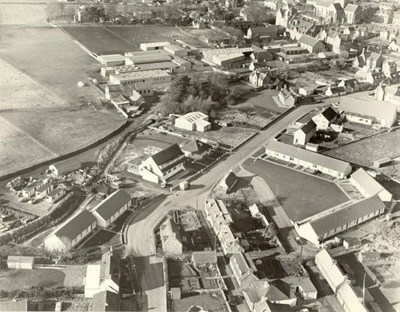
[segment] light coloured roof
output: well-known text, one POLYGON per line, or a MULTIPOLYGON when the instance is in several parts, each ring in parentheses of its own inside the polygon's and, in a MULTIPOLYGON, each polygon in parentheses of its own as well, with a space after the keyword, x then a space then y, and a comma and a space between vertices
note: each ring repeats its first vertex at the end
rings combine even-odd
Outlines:
POLYGON ((246 273, 250 270, 250 267, 247 262, 243 254, 244 253, 237 253, 232 255, 232 258, 236 260, 237 265, 240 271, 240 275, 241 273, 242 275, 246 273))
POLYGON ((227 54, 223 54, 215 55, 213 56, 213 60, 214 62, 219 61, 225 61, 233 59, 239 59, 244 58, 244 55, 242 53, 238 52, 238 53, 227 54))
POLYGON ((358 219, 380 210, 385 209, 385 205, 380 199, 377 195, 373 196, 341 209, 317 219, 310 222, 310 224, 316 234, 320 237, 344 225, 358 220, 358 219))
POLYGON ((316 45, 321 41, 308 35, 302 35, 298 41, 300 42, 298 43, 304 44, 308 46, 314 47, 316 45))
POLYGON ((125 56, 124 56, 120 54, 110 54, 108 55, 102 55, 98 56, 98 58, 105 62, 112 61, 121 61, 126 59, 125 56))
POLYGON ((373 196, 386 189, 372 177, 362 168, 361 168, 351 175, 351 178, 357 182, 365 191, 367 193, 371 196, 373 196))
POLYGON ((343 173, 347 173, 348 169, 351 168, 349 163, 320 154, 309 151, 301 148, 286 144, 273 140, 272 140, 267 143, 266 149, 299 159, 308 162, 339 172, 343 173))
POLYGON ((85 281, 85 288, 96 289, 99 287, 100 282, 100 278, 101 268, 100 264, 88 264, 87 267, 85 281))
POLYGON ((337 290, 337 296, 339 296, 345 303, 347 307, 348 311, 366 312, 370 312, 369 311, 364 305, 362 302, 362 298, 357 295, 353 287, 346 282, 337 290))
POLYGON ((357 114, 370 117, 374 117, 379 120, 385 120, 390 121, 395 120, 397 112, 395 104, 383 102, 379 102, 367 100, 361 100, 356 98, 342 97, 338 110, 346 113, 357 114))
POLYGON ((26 256, 8 256, 7 259, 7 263, 13 262, 22 263, 32 263, 34 261, 34 257, 26 256))
POLYGON ((166 46, 171 44, 168 42, 151 42, 149 43, 141 43, 140 45, 141 49, 143 47, 151 47, 166 46))
POLYGON ((347 12, 354 12, 352 13, 356 12, 356 10, 360 7, 356 4, 349 4, 351 3, 347 4, 344 10, 347 12))
POLYGON ((176 119, 179 120, 185 120, 191 123, 196 123, 196 122, 201 120, 208 119, 208 116, 204 113, 198 111, 196 112, 191 112, 181 116, 176 119))
POLYGON ((149 70, 147 71, 138 71, 126 73, 118 74, 120 75, 111 74, 110 77, 113 77, 121 81, 129 80, 142 79, 153 78, 170 76, 166 71, 160 70, 149 70))
POLYGON ((169 50, 176 52, 179 51, 186 51, 186 49, 176 45, 172 44, 169 45, 165 46, 164 45, 164 49, 168 51, 169 50))
POLYGON ((331 256, 326 249, 322 249, 321 251, 317 253, 315 257, 315 261, 323 276, 327 280, 329 284, 332 289, 336 289, 345 279, 345 277, 342 272, 337 265, 335 260, 331 256))

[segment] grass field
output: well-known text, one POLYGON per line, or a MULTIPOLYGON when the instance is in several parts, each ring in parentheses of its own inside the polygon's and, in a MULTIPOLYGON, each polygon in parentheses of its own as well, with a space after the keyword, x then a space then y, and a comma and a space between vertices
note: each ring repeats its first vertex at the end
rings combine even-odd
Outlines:
POLYGON ((392 132, 386 132, 337 148, 324 152, 324 154, 353 163, 363 166, 372 166, 374 161, 380 159, 388 157, 393 158, 400 156, 400 130, 392 132))
POLYGON ((251 158, 244 162, 243 167, 247 170, 264 179, 270 187, 290 219, 294 221, 299 221, 337 205, 347 201, 347 196, 333 183, 278 165, 262 160, 253 161, 251 158))
POLYGON ((0 31, 0 58, 12 66, 18 71, 32 78, 40 87, 26 88, 23 80, 15 79, 19 74, 14 71, 2 73, 2 79, 8 80, 8 88, 2 87, 2 95, 8 99, 8 103, 15 101, 14 96, 21 102, 20 97, 25 94, 16 94, 15 90, 21 90, 26 93, 26 90, 37 90, 36 94, 31 91, 22 99, 30 106, 48 106, 72 104, 79 103, 83 98, 89 101, 96 101, 100 94, 96 88, 88 83, 88 74, 99 69, 98 63, 80 48, 60 29, 48 27, 1 26, 0 31), (55 94, 62 99, 54 100, 43 97, 43 93, 55 94), (76 85, 80 81, 87 83, 87 87, 80 88, 76 85))
POLYGON ((46 7, 45 1, 41 1, 31 0, 27 3, 21 3, 21 1, 16 1, 2 0, 0 3, 0 24, 7 25, 29 25, 42 26, 46 25, 46 15, 45 11, 46 7))
POLYGON ((25 289, 29 288, 33 286, 54 287, 58 287, 63 286, 64 282, 65 275, 62 271, 58 270, 50 269, 38 269, 34 270, 6 270, 0 271, 0 289, 8 290, 8 291, 16 289, 25 289))

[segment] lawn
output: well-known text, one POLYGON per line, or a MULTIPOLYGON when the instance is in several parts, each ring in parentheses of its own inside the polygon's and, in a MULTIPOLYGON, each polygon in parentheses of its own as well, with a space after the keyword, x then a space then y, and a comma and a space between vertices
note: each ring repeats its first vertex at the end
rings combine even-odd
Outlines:
POLYGON ((243 165, 245 169, 261 177, 267 182, 290 219, 294 221, 299 221, 347 201, 347 197, 335 184, 307 174, 262 160, 247 159, 243 165))
POLYGON ((324 152, 324 154, 352 163, 358 164, 358 165, 371 167, 374 161, 380 159, 388 157, 393 158, 400 156, 400 130, 392 132, 386 132, 364 139, 324 152))
POLYGON ((0 271, 0 289, 8 290, 8 291, 16 289, 25 289, 29 288, 33 286, 40 286, 52 288, 63 286, 65 277, 65 274, 61 270, 47 269, 35 269, 33 270, 4 270, 0 271))
POLYGON ((278 106, 273 99, 272 96, 277 96, 278 92, 279 91, 269 89, 265 89, 258 92, 252 93, 250 97, 245 101, 246 106, 251 106, 271 112, 276 113, 281 113, 287 110, 283 108, 278 106))
POLYGON ((17 97, 18 101, 33 102, 30 106, 52 106, 79 103, 83 97, 88 101, 96 101, 100 94, 94 86, 90 86, 87 74, 99 69, 99 63, 92 58, 72 41, 61 29, 48 27, 10 26, 2 26, 0 30, 0 58, 12 66, 18 71, 32 78, 39 85, 33 89, 38 91, 34 96, 31 88, 25 87, 26 76, 22 75, 22 80, 15 79, 15 72, 10 76, 8 71, 2 74, 2 79, 13 80, 8 83, 10 87, 7 93, 1 94, 11 102, 17 97), (80 81, 87 83, 87 87, 80 88, 76 85, 80 81), (40 101, 39 95, 45 95, 40 101), (19 98, 24 95, 23 101, 19 98), (52 101, 49 96, 56 99, 52 101), (62 99, 57 99, 54 94, 60 98, 62 99))
MULTIPOLYGON (((108 111, 95 111, 87 109, 72 108, 66 109, 57 108, 59 109, 36 109, 13 111, 4 112, 0 114, 1 118, 2 117, 26 133, 55 154, 62 154, 73 151, 88 145, 107 135, 118 128, 125 123, 125 119, 115 113, 108 111)), ((15 154, 19 156, 20 152, 15 154)))
POLYGON ((40 3, 32 3, 36 1, 31 0, 27 3, 21 3, 21 1, 13 1, 17 3, 10 3, 13 2, 8 0, 0 2, 7 2, 5 3, 0 3, 0 24, 7 25, 28 25, 43 26, 47 25, 46 18, 46 11, 45 13, 46 6, 45 1, 40 1, 40 3))

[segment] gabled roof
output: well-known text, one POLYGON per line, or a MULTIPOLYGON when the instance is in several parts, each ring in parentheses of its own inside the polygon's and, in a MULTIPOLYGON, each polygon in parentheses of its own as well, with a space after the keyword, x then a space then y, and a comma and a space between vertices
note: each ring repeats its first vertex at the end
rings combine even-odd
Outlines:
POLYGON ((316 127, 315 121, 311 120, 309 121, 301 127, 300 127, 298 131, 301 131, 305 134, 307 134, 313 131, 316 127))
POLYGON ((100 267, 100 283, 106 279, 108 278, 112 279, 115 283, 119 284, 120 266, 121 260, 120 262, 120 257, 117 255, 112 251, 109 251, 102 255, 100 267))
POLYGON ((320 0, 319 2, 318 0, 315 6, 319 6, 326 7, 332 6, 330 5, 333 4, 333 1, 331 0, 320 0))
POLYGON ((334 120, 337 116, 337 114, 335 110, 331 107, 330 106, 328 107, 321 112, 321 114, 326 120, 330 121, 334 120))
POLYGON ((309 46, 313 47, 317 45, 317 44, 321 42, 321 41, 308 35, 304 34, 303 34, 298 41, 300 43, 309 46))
POLYGON ((232 171, 231 170, 225 178, 224 181, 226 185, 228 188, 229 189, 236 183, 238 178, 237 178, 236 174, 232 171))
POLYGON ((342 272, 339 268, 335 261, 326 249, 322 249, 321 251, 317 253, 315 257, 315 261, 323 276, 328 282, 331 288, 335 289, 342 284, 345 279, 345 277, 342 272))
POLYGON ((170 219, 172 218, 167 218, 165 222, 161 225, 160 230, 161 241, 165 242, 171 239, 175 239, 179 241, 181 241, 181 239, 179 231, 177 224, 170 219))
POLYGON ((310 224, 314 231, 319 237, 327 233, 330 233, 331 231, 360 218, 385 208, 385 204, 381 201, 379 197, 377 196, 370 197, 354 204, 341 209, 317 219, 310 222, 310 224))
POLYGON ((52 197, 56 195, 61 191, 65 189, 62 189, 64 188, 59 187, 55 188, 55 189, 48 193, 47 197, 52 197))
POLYGON ((95 211, 105 220, 109 219, 126 204, 130 202, 131 198, 128 193, 127 193, 123 190, 118 190, 110 195, 96 206, 92 209, 95 211))
POLYGON ((91 213, 86 210, 83 210, 71 219, 55 232, 54 231, 54 235, 60 238, 61 240, 66 239, 71 242, 74 239, 93 223, 97 222, 95 218, 91 213))
POLYGON ((286 144, 274 140, 270 140, 266 146, 266 149, 280 153, 318 165, 322 167, 334 170, 338 172, 345 173, 351 168, 349 163, 333 158, 325 156, 321 154, 315 153, 301 148, 286 144))
POLYGON ((177 144, 174 144, 170 146, 155 154, 151 156, 150 156, 154 161, 159 166, 165 163, 172 161, 178 157, 183 155, 182 151, 181 150, 177 144))
POLYGON ((119 311, 120 311, 120 295, 109 291, 102 291, 93 295, 93 302, 91 311, 99 312, 114 311, 112 312, 119 311))
POLYGON ((364 170, 364 169, 361 168, 351 175, 351 178, 357 182, 357 184, 361 186, 365 191, 367 193, 371 196, 373 196, 386 189, 364 170))
POLYGON ((52 165, 58 170, 59 174, 63 174, 80 169, 81 167, 81 162, 75 158, 71 158, 73 159, 66 160, 52 165))
POLYGON ((37 190, 35 191, 40 193, 46 190, 52 186, 52 183, 47 183, 45 184, 40 187, 36 189, 37 190))
POLYGON ((352 12, 352 13, 356 12, 356 11, 359 7, 359 6, 355 4, 350 4, 350 3, 345 7, 344 11, 348 12, 352 12))
POLYGON ((278 301, 285 300, 293 298, 295 298, 295 294, 289 284, 288 284, 281 280, 276 280, 272 281, 266 295, 269 301, 278 301))
POLYGON ((194 139, 189 142, 182 147, 182 151, 198 154, 201 154, 206 151, 210 149, 211 149, 211 145, 208 144, 198 140, 194 139))

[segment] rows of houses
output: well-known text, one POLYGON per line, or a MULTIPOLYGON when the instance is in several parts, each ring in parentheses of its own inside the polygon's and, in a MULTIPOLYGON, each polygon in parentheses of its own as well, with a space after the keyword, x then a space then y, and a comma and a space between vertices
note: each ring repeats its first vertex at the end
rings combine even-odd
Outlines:
POLYGON ((118 190, 110 195, 90 210, 84 209, 75 215, 59 227, 44 240, 44 245, 46 249, 56 251, 67 251, 77 246, 78 245, 98 228, 106 228, 112 225, 131 205, 131 197, 123 190, 118 190))

